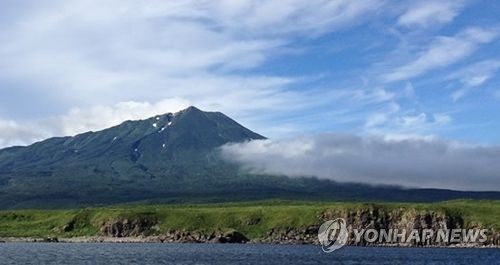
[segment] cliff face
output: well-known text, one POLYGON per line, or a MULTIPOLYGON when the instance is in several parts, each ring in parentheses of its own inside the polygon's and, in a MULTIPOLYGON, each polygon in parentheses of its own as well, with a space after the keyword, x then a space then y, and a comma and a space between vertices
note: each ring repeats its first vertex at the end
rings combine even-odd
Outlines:
MULTIPOLYGON (((246 243, 244 242, 283 244, 319 244, 317 233, 321 224, 326 221, 341 218, 345 219, 349 236, 347 245, 366 246, 386 245, 399 246, 462 246, 466 247, 483 246, 500 246, 500 233, 491 228, 478 225, 467 225, 461 215, 438 211, 407 209, 402 208, 389 210, 383 208, 371 207, 353 210, 345 210, 329 209, 318 215, 315 222, 305 226, 289 227, 272 227, 262 236, 250 238, 238 231, 225 231, 217 229, 212 230, 182 229, 170 229, 163 233, 160 228, 161 222, 157 217, 142 217, 134 219, 115 219, 100 223, 100 236, 115 238, 132 237, 142 237, 144 241, 161 242, 191 242, 246 243), (437 240, 438 234, 462 229, 472 229, 476 231, 487 229, 485 242, 470 242, 461 235, 456 242, 442 241, 437 240), (377 231, 390 231, 386 238, 391 238, 390 242, 381 239, 382 235, 376 240, 371 240, 363 234, 370 229, 377 231), (413 230, 418 232, 419 239, 411 238, 413 230), (419 238, 426 229, 428 236, 419 238)), ((258 225, 259 220, 255 219, 245 224, 249 226, 258 225)))
POLYGON ((496 201, 474 201, 453 201, 433 204, 385 203, 380 204, 336 202, 329 203, 313 202, 265 201, 267 202, 191 205, 132 205, 101 208, 89 208, 73 210, 28 210, 0 211, 0 240, 11 241, 16 240, 27 241, 50 239, 50 241, 89 242, 197 242, 241 243, 319 244, 318 231, 323 222, 340 218, 344 220, 348 236, 347 244, 352 245, 451 246, 500 246, 500 203, 496 201), (485 240, 474 243, 467 239, 470 235, 459 234, 465 229, 485 230, 485 240), (457 242, 441 241, 437 240, 440 231, 453 231, 457 229, 459 233, 457 242), (375 240, 367 236, 378 232, 380 237, 375 240), (383 231, 396 231, 391 235, 382 236, 383 231))
MULTIPOLYGON (((460 214, 452 214, 444 212, 424 210, 404 209, 387 210, 382 208, 368 208, 348 211, 327 210, 318 218, 321 223, 339 218, 343 218, 346 222, 349 237, 346 245, 367 246, 387 245, 398 246, 491 246, 500 246, 500 233, 492 228, 479 225, 466 225, 463 218, 460 214), (444 233, 449 239, 451 235, 445 233, 450 233, 454 230, 459 230, 461 231, 471 229, 477 234, 482 229, 486 229, 486 240, 483 242, 471 242, 461 234, 455 242, 444 241, 437 238, 444 233), (365 232, 371 229, 377 231, 378 235, 377 240, 369 240, 374 238, 366 237, 365 232), (411 235, 412 231, 417 231, 417 239, 411 235), (385 239, 380 233, 381 230, 386 232, 385 239), (425 229, 428 236, 422 238, 425 229), (387 242, 387 237, 392 239, 387 242)), ((271 243, 294 243, 319 244, 317 233, 319 228, 318 224, 303 228, 291 228, 287 229, 271 230, 267 237, 255 240, 258 242, 271 243)))

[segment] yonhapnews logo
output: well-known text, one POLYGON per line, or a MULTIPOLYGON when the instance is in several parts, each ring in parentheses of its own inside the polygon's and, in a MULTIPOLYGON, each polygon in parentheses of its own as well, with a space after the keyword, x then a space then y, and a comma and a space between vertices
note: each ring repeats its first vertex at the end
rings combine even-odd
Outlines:
POLYGON ((319 229, 318 234, 318 239, 322 246, 322 250, 327 253, 329 253, 341 248, 347 243, 348 237, 348 232, 346 222, 344 218, 339 218, 334 220, 330 220, 322 224, 319 229))
POLYGON ((487 242, 488 229, 438 229, 436 230, 430 229, 355 229, 348 231, 346 221, 342 217, 337 219, 326 221, 320 227, 318 233, 318 238, 324 252, 330 253, 341 248, 346 245, 349 239, 349 234, 354 236, 352 241, 357 245, 358 243, 383 244, 432 244, 439 245, 462 244, 474 244, 487 242))

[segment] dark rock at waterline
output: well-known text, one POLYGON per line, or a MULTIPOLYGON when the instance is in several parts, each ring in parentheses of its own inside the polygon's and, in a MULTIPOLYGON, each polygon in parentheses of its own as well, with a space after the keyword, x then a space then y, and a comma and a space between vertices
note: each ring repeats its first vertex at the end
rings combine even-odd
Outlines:
POLYGON ((48 237, 44 238, 42 242, 53 243, 58 243, 59 241, 60 240, 56 237, 48 237))
POLYGON ((221 243, 245 243, 249 241, 249 240, 246 236, 241 233, 237 231, 230 231, 232 232, 225 233, 225 234, 221 236, 216 236, 213 240, 212 238, 212 242, 221 243))

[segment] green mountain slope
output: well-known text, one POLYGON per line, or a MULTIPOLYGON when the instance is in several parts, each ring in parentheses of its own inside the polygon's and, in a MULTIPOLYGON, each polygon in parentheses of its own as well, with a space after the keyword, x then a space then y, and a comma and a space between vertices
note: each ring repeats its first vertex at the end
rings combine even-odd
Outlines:
POLYGON ((54 200, 64 204, 70 202, 94 202, 123 201, 147 198, 163 195, 183 193, 203 187, 203 183, 219 180, 237 172, 235 167, 226 164, 218 159, 215 148, 229 142, 238 142, 265 138, 245 128, 223 114, 216 112, 203 112, 193 106, 178 113, 161 115, 146 120, 134 121, 127 121, 117 126, 98 132, 89 132, 72 137, 61 137, 49 139, 26 147, 14 147, 0 151, 0 183, 3 197, 11 197, 1 201, 18 204, 23 201, 54 200))

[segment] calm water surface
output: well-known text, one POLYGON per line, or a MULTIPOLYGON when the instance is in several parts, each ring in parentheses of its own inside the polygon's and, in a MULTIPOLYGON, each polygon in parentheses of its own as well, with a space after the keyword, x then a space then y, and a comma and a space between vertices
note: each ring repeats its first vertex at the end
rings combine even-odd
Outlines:
POLYGON ((485 264, 489 265, 500 264, 500 249, 445 249, 401 248, 375 248, 347 247, 329 254, 323 253, 320 247, 316 246, 251 245, 227 244, 84 244, 24 243, 7 243, 0 245, 0 264, 69 264, 73 265, 86 264, 104 264, 108 265, 121 264, 259 264, 276 264, 280 265, 299 264, 347 264, 351 265, 362 264, 378 265, 383 264, 441 264, 466 265, 485 264))

